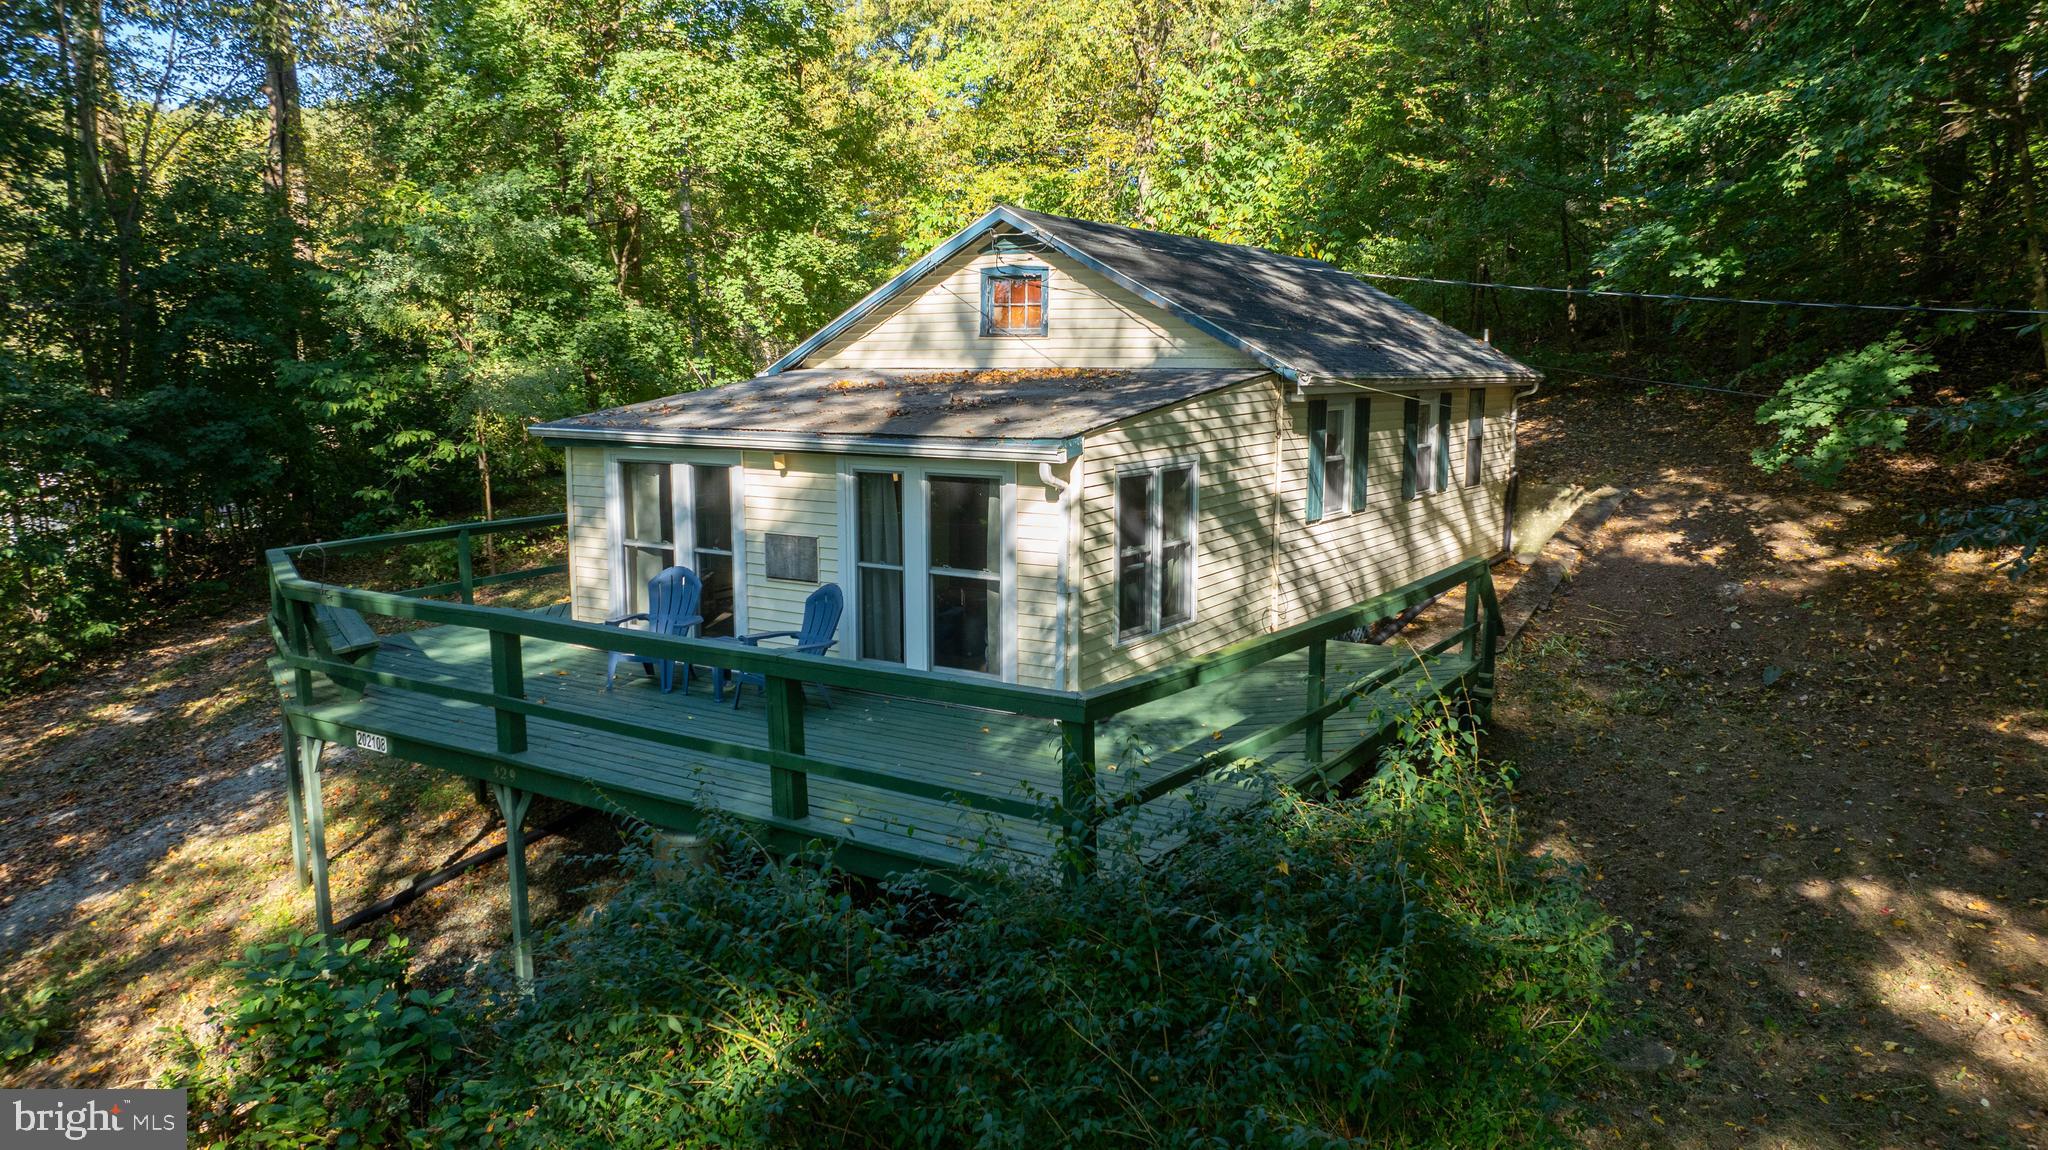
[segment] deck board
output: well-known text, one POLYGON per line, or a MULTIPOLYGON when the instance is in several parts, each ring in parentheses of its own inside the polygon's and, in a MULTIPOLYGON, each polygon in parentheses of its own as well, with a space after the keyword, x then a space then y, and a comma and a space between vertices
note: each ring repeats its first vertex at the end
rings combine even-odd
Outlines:
MULTIPOLYGON (((830 842, 852 844, 901 866, 958 867, 974 858, 1013 865, 1044 866, 1055 849, 1051 829, 1043 823, 812 775, 808 817, 792 822, 771 816, 769 769, 757 763, 688 751, 534 716, 528 720, 528 750, 511 758, 519 771, 573 783, 588 805, 602 806, 606 795, 648 799, 697 811, 714 810, 830 842)), ((1054 722, 961 706, 837 689, 828 707, 814 691, 805 712, 806 747, 813 756, 962 791, 1053 805, 1060 792, 1059 729, 1054 722)), ((1103 722, 1097 732, 1099 792, 1109 800, 1235 740, 1300 715, 1305 701, 1306 653, 1297 651, 1222 681, 1203 685, 1103 722)), ((768 747, 766 700, 751 690, 738 709, 711 700, 709 675, 696 676, 689 691, 664 694, 633 665, 623 666, 616 691, 604 689, 605 655, 586 648, 530 639, 523 646, 526 694, 532 701, 754 747, 768 747)), ((322 675, 307 706, 290 705, 306 718, 497 761, 495 722, 490 708, 376 684, 351 701, 322 675)), ((1471 670, 1471 661, 1453 653, 1421 663, 1405 649, 1330 642, 1327 681, 1333 689, 1399 660, 1414 666, 1393 683, 1326 721, 1325 754, 1333 754, 1376 732, 1425 676, 1446 683, 1471 670)), ((490 662, 485 632, 461 627, 430 627, 383 636, 376 669, 483 691, 490 688, 490 662)), ((1135 829, 1147 858, 1172 847, 1177 824, 1197 795, 1224 807, 1252 801, 1253 791, 1240 783, 1210 779, 1158 799, 1104 826, 1104 836, 1135 829)), ((1298 733, 1264 752, 1261 771, 1279 782, 1296 784, 1312 772, 1298 733)), ((289 698, 292 674, 280 669, 277 686, 289 698)))

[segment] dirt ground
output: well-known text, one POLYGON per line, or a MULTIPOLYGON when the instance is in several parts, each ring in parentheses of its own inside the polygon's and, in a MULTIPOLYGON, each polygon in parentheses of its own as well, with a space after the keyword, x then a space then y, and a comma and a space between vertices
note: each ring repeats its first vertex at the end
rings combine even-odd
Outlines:
POLYGON ((1565 383, 1525 409, 1522 463, 1532 479, 1617 484, 1631 492, 1550 609, 1537 616, 1503 668, 1491 750, 1521 768, 1520 807, 1536 847, 1582 863, 1600 900, 1627 925, 1620 1086, 1589 1093, 1587 1146, 2032 1146, 2048 1144, 2048 968, 2048 831, 2048 578, 2016 585, 1981 560, 1892 554, 1920 510, 1979 495, 2009 478, 1990 468, 1962 472, 1911 456, 1859 468, 1834 492, 1760 473, 1746 459, 1759 435, 1742 400, 1565 383))
MULTIPOLYGON (((1582 863, 1597 897, 1628 927, 1616 1077, 1582 1098, 1586 1146, 2036 1146, 2047 1142, 2048 885, 2039 862, 2048 810, 2048 576, 2017 586, 1979 560, 1890 554, 1918 510, 2003 481, 1991 468, 1961 474, 1912 456, 1859 470, 1836 492, 1760 474, 1746 460, 1757 433, 1740 400, 1557 383, 1523 409, 1523 469, 1535 481, 1618 484, 1631 492, 1575 574, 1505 659, 1491 748, 1521 768, 1521 805, 1534 847, 1582 863)), ((87 669, 69 685, 0 705, 0 987, 0 1085, 140 1084, 159 1070, 163 1028, 196 1023, 223 988, 222 965, 248 943, 308 924, 311 900, 291 879, 260 603, 142 637, 133 655, 87 669)), ((344 913, 498 837, 464 787, 383 759, 334 756, 329 795, 337 908, 344 913)), ((504 870, 498 865, 446 884, 376 927, 410 935, 437 978, 503 985, 504 870)), ((602 820, 587 817, 534 848, 536 919, 573 914, 614 839, 602 820)))
MULTIPOLYGON (((68 685, 0 705, 0 890, 0 1086, 142 1085, 165 1068, 167 1030, 201 1024, 227 984, 224 965, 252 943, 311 929, 311 895, 292 880, 275 694, 266 681, 263 660, 274 653, 255 598, 240 612, 143 636, 136 654, 88 668, 68 685)), ((332 886, 338 918, 501 838, 503 832, 462 783, 391 760, 335 748, 325 757, 332 886)), ((502 952, 508 900, 502 865, 480 867, 366 929, 407 935, 432 981, 470 980, 493 992, 509 983, 502 952)), ((574 912, 617 841, 611 825, 589 814, 531 847, 533 910, 542 923, 574 912)), ((531 817, 535 827, 561 817, 566 809, 539 803, 531 817)))

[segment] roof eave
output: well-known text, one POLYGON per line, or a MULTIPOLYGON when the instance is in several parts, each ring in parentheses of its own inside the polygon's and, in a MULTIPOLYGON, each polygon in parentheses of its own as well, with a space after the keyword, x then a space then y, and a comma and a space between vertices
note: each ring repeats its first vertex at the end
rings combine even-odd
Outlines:
POLYGON ((1296 380, 1296 395, 1319 390, 1336 391, 1363 386, 1396 390, 1452 385, 1468 385, 1526 386, 1542 381, 1545 376, 1540 372, 1531 369, 1523 372, 1453 372, 1418 374, 1334 376, 1322 375, 1303 375, 1296 380))
POLYGON ((1057 438, 903 437, 779 432, 577 427, 543 424, 528 429, 535 438, 554 446, 597 443, 625 446, 700 447, 929 458, 1063 463, 1080 455, 1079 437, 1057 438))

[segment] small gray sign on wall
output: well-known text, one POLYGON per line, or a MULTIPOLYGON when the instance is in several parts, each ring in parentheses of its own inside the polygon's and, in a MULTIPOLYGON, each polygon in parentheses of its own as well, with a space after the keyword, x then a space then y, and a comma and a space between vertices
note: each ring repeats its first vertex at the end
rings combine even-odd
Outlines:
POLYGON ((771 579, 813 583, 818 581, 817 537, 766 532, 764 539, 766 562, 766 576, 771 579))
POLYGON ((40 1150, 44 1148, 103 1147, 112 1150, 184 1150, 188 1144, 188 1098, 184 1089, 37 1089, 29 1090, 0 1090, 0 1145, 10 1150, 40 1150))

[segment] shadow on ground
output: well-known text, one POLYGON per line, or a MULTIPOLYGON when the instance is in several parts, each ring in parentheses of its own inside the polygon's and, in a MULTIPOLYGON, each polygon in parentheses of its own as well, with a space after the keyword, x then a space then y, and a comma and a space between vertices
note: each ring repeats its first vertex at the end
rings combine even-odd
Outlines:
POLYGON ((1755 435, 1748 408, 1707 399, 1563 386, 1526 410, 1524 465, 1537 479, 1618 482, 1634 491, 1550 611, 1540 615, 1503 667, 1492 753, 1521 767, 1524 819, 1542 849, 1584 863, 1600 900, 1634 928, 1638 953, 1625 975, 1621 1086, 1588 1094, 1589 1146, 2035 1146, 2047 1130, 2048 889, 2040 860, 2048 830, 2048 586, 2012 583, 1981 560, 1894 553, 1919 511, 2008 480, 1990 467, 1959 474, 1910 457, 1863 468, 1836 492, 1766 476, 1746 463, 1755 435))

